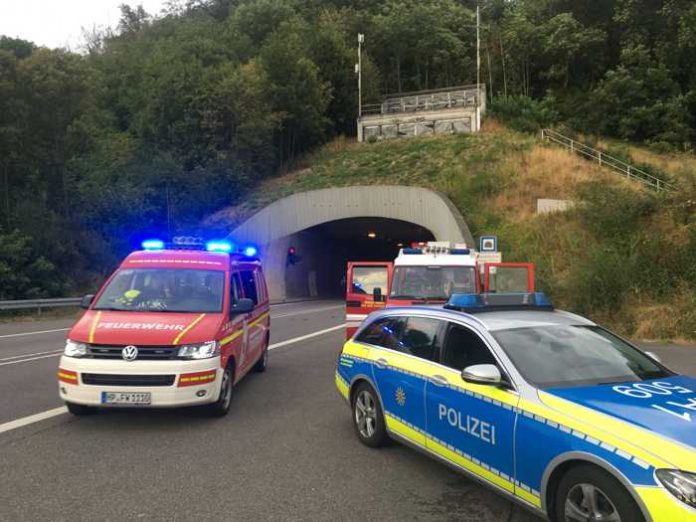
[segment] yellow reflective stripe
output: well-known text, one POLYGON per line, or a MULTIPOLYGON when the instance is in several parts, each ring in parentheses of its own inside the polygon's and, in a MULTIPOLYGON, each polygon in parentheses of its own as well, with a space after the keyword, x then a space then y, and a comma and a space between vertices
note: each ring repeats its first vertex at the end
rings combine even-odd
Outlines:
POLYGON ((349 387, 346 381, 342 378, 338 372, 336 372, 335 377, 336 385, 341 395, 347 400, 349 399, 349 387))
POLYGON ((94 319, 90 328, 88 340, 89 344, 94 342, 94 335, 99 321, 101 317, 102 312, 98 311, 95 315, 94 319))
POLYGON ((533 505, 536 507, 541 508, 541 498, 519 487, 515 487, 515 495, 520 498, 533 505))
POLYGON ((407 425, 389 414, 390 413, 385 413, 385 419, 387 428, 391 431, 405 438, 410 441, 419 445, 425 448, 425 437, 423 434, 407 425))
POLYGON ((238 330, 232 334, 222 339, 220 342, 221 345, 225 345, 231 342, 239 337, 243 334, 243 330, 239 329, 241 330, 238 330))
POLYGON ((647 464, 657 467, 670 467, 675 465, 683 469, 696 469, 696 453, 659 435, 603 413, 544 392, 539 390, 539 396, 545 405, 520 400, 521 409, 572 429, 605 445, 609 445, 621 452, 630 460, 637 460, 638 464, 647 464))
POLYGON ((176 336, 173 342, 174 345, 177 345, 183 336, 189 331, 204 318, 206 314, 204 313, 202 314, 201 314, 194 320, 182 331, 176 336))
POLYGON ((250 324, 249 326, 255 326, 260 322, 266 318, 269 314, 269 312, 264 312, 264 313, 251 323, 250 324))
POLYGON ((634 488, 636 492, 643 502, 654 522, 695 521, 696 517, 694 510, 690 509, 679 501, 663 488, 655 487, 643 487, 639 486, 634 488))

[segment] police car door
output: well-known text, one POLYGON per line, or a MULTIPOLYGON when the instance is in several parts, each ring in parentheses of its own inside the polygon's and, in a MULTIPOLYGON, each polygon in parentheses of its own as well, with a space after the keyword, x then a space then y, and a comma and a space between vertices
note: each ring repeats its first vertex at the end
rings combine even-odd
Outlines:
POLYGON ((502 368, 485 342, 475 331, 461 325, 449 323, 439 366, 430 374, 426 387, 427 448, 436 454, 510 492, 514 493, 514 463, 513 448, 515 417, 515 407, 518 402, 518 395, 512 389, 501 386, 474 384, 464 381, 460 372, 466 367, 479 364, 496 364, 503 374, 502 368))
POLYGON ((381 399, 387 426, 389 430, 421 446, 425 446, 425 432, 426 424, 424 403, 425 395, 426 377, 430 371, 429 367, 437 360, 446 325, 444 321, 432 318, 412 316, 408 317, 395 317, 386 325, 387 331, 381 342, 382 348, 375 349, 371 356, 374 360, 373 374, 381 399))

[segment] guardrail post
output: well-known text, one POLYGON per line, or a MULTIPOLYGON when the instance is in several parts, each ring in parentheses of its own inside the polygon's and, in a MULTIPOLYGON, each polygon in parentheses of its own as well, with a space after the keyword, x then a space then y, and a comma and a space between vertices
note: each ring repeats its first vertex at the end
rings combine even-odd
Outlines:
POLYGON ((601 166, 602 164, 602 153, 603 152, 599 151, 598 156, 599 165, 601 166))
POLYGON ((631 174, 631 167, 630 164, 627 168, 627 178, 629 178, 630 180, 631 174))
POLYGON ((573 152, 574 152, 574 142, 571 138, 570 143, 570 151, 573 152))

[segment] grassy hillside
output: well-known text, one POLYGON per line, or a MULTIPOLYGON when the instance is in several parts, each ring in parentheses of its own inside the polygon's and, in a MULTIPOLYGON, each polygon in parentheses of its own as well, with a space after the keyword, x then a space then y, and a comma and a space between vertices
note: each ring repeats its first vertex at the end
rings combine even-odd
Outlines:
POLYGON ((335 141, 306 159, 299 169, 261 185, 243 205, 217 214, 210 223, 235 224, 261 207, 287 194, 325 187, 372 184, 405 184, 432 188, 447 194, 463 213, 475 236, 485 233, 498 234, 505 261, 530 260, 537 264, 539 287, 549 293, 559 306, 583 313, 626 334, 640 338, 661 339, 696 339, 696 267, 692 261, 696 252, 695 196, 688 186, 677 195, 657 195, 610 172, 555 147, 541 144, 534 136, 517 133, 489 120, 481 134, 422 138, 371 144, 335 141), (545 215, 535 214, 537 198, 572 199, 577 205, 570 211, 545 215))

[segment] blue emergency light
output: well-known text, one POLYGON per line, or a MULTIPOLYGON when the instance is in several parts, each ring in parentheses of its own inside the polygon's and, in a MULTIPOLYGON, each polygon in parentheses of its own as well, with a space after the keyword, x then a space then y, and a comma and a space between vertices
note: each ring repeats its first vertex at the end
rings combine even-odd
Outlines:
POLYGON ((254 246, 252 245, 247 245, 243 250, 243 254, 248 257, 254 257, 258 253, 258 249, 254 246))
POLYGON ((406 255, 422 255, 423 253, 421 249, 419 248, 404 248, 403 250, 402 248, 402 253, 406 255))
POLYGON ((152 251, 164 249, 165 245, 164 241, 157 239, 150 239, 142 241, 141 245, 144 250, 152 251))
POLYGON ((233 246, 231 242, 223 240, 212 240, 207 242, 206 243, 206 250, 210 252, 228 253, 232 252, 233 246))
POLYGON ((495 293, 473 294, 453 294, 444 308, 470 313, 493 311, 532 310, 539 310, 552 311, 553 307, 547 296, 542 292, 535 292, 531 293, 495 293))

